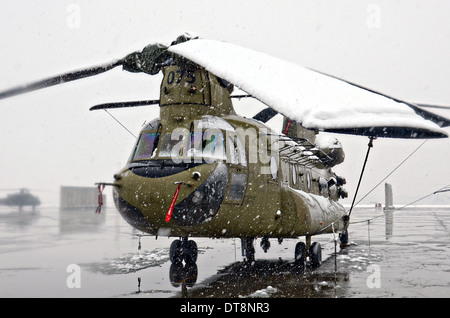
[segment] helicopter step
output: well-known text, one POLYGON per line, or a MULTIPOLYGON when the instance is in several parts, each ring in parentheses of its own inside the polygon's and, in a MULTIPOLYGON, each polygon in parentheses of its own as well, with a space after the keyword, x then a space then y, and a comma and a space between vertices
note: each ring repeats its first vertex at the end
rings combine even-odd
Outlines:
POLYGON ((178 264, 183 262, 183 259, 186 264, 191 264, 196 263, 198 255, 198 248, 196 242, 192 240, 188 240, 188 237, 183 237, 181 240, 179 239, 173 241, 170 247, 170 252, 169 254, 171 263, 178 264))
POLYGON ((255 262, 255 253, 254 242, 254 238, 250 237, 244 237, 246 238, 241 238, 241 244, 242 252, 242 256, 245 257, 246 261, 252 263, 254 260, 255 262))

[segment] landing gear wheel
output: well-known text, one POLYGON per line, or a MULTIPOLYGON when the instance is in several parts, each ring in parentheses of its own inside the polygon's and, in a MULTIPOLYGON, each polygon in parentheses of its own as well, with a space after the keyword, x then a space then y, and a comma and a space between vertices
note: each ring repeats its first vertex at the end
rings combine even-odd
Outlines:
POLYGON ((263 249, 264 253, 268 253, 267 252, 269 249, 271 245, 269 239, 267 237, 263 237, 260 243, 261 248, 263 249))
POLYGON ((169 255, 170 257, 170 261, 175 264, 177 264, 182 263, 183 257, 183 253, 182 244, 181 240, 177 239, 178 240, 175 240, 171 243, 169 255))
POLYGON ((304 268, 306 265, 306 244, 302 242, 298 242, 295 247, 295 264, 300 266, 304 268))
POLYGON ((191 264, 197 262, 198 253, 198 249, 197 245, 195 241, 189 240, 187 238, 183 238, 183 240, 178 240, 180 239, 175 240, 171 243, 169 256, 172 263, 177 264, 182 263, 184 259, 186 264, 191 264))
POLYGON ((187 264, 191 264, 196 263, 198 255, 198 249, 197 245, 195 241, 189 240, 186 245, 186 246, 184 250, 184 259, 186 263, 187 264))
POLYGON ((341 248, 342 248, 348 245, 348 232, 346 231, 344 232, 343 232, 339 234, 340 244, 341 248))
POLYGON ((320 243, 316 242, 315 242, 311 244, 309 251, 310 263, 312 268, 316 268, 320 266, 322 263, 322 258, 321 247, 320 243))

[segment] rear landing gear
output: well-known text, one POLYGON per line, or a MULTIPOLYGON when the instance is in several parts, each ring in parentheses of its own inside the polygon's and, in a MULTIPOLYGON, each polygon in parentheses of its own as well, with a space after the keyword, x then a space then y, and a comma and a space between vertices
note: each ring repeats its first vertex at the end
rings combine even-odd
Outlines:
POLYGON ((295 264, 301 267, 301 268, 305 268, 306 266, 307 253, 306 244, 302 242, 298 242, 296 245, 295 250, 295 255, 294 260, 295 264))
POLYGON ((321 266, 322 262, 322 258, 321 247, 320 243, 316 242, 315 242, 310 246, 309 250, 310 264, 312 268, 317 268, 321 266))
POLYGON ((295 249, 294 261, 296 265, 300 266, 302 268, 306 268, 307 257, 309 257, 310 265, 313 268, 318 268, 322 263, 322 257, 321 246, 319 242, 310 243, 310 238, 308 235, 306 238, 306 244, 302 242, 297 242, 295 249))

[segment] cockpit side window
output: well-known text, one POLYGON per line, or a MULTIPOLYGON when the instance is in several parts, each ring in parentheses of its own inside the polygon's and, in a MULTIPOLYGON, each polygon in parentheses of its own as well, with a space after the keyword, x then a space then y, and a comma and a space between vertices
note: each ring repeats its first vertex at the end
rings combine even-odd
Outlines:
POLYGON ((132 160, 150 159, 155 157, 159 141, 160 133, 158 132, 143 132, 140 136, 138 141, 136 145, 134 153, 132 157, 132 160))
POLYGON ((191 131, 187 146, 187 156, 193 158, 202 158, 208 162, 216 160, 225 160, 226 158, 225 154, 224 139, 224 135, 220 130, 216 129, 208 129, 202 130, 191 131))
POLYGON ((247 162, 246 157, 245 148, 241 141, 236 135, 231 135, 231 134, 227 136, 227 145, 228 161, 233 164, 240 164, 243 166, 247 166, 247 162))
POLYGON ((219 159, 223 160, 226 159, 225 152, 224 141, 224 137, 223 133, 217 131, 211 130, 203 130, 202 145, 202 152, 203 158, 219 159))

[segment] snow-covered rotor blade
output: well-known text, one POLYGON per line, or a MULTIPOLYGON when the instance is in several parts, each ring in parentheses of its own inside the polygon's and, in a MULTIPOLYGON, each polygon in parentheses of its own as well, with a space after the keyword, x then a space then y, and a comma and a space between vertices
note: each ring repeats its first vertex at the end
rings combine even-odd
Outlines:
POLYGON ((407 104, 338 79, 271 56, 232 44, 214 40, 196 39, 169 47, 169 51, 184 57, 205 68, 216 75, 232 83, 261 101, 283 115, 302 124, 306 128, 326 131, 382 137, 407 138, 436 138, 447 137, 447 133, 434 123, 419 116, 407 104))

